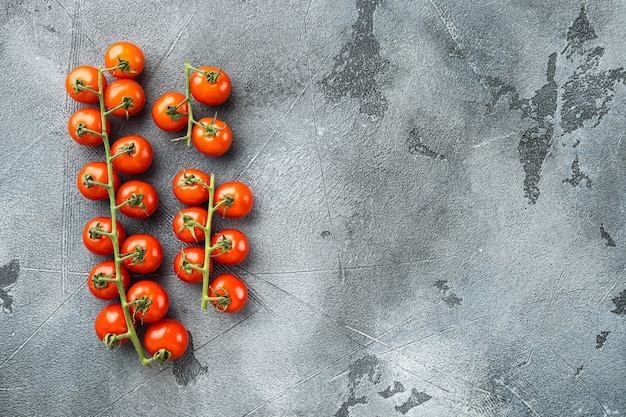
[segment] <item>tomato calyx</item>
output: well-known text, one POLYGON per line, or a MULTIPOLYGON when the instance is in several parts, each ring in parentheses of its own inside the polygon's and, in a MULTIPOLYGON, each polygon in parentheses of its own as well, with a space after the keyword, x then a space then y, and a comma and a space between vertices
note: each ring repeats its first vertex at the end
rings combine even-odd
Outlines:
POLYGON ((168 105, 166 112, 166 113, 172 120, 177 121, 183 118, 184 117, 188 116, 188 113, 180 112, 178 110, 181 106, 187 103, 188 99, 186 98, 178 104, 174 106, 172 106, 168 105))
POLYGON ((222 235, 220 240, 214 245, 209 248, 212 257, 216 257, 221 255, 226 252, 227 252, 232 249, 232 241, 229 239, 224 235, 222 235), (213 254, 213 253, 216 249, 220 249, 220 253, 213 254))
MULTIPOLYGON (((227 309, 231 302, 231 298, 229 296, 228 292, 225 288, 221 287, 217 287, 223 294, 216 297, 211 297, 207 295, 204 296, 203 299, 208 302, 212 302, 214 305, 216 310, 222 312, 226 312, 227 309)), ((209 290, 216 294, 218 294, 216 290, 209 286, 209 290)))
POLYGON ((194 125, 195 124, 200 127, 205 131, 204 135, 210 137, 215 137, 220 130, 224 130, 225 128, 224 127, 220 128, 215 125, 215 121, 217 120, 217 113, 215 113, 215 114, 209 125, 202 123, 194 121, 194 125))
POLYGON ((216 83, 218 78, 222 72, 221 68, 217 71, 209 71, 209 72, 199 69, 193 68, 192 66, 192 70, 199 73, 204 75, 206 79, 206 81, 212 84, 216 83))
POLYGON ((129 264, 134 265, 140 264, 144 262, 147 251, 147 249, 139 245, 137 245, 133 251, 125 254, 122 254, 120 259, 122 260, 133 259, 129 264))
POLYGON ((85 124, 84 123, 80 123, 76 125, 76 136, 80 137, 84 135, 85 134, 90 134, 98 136, 102 138, 105 136, 102 132, 98 132, 87 128, 85 124))
POLYGON ((103 113, 107 116, 111 114, 115 111, 119 109, 123 108, 126 114, 126 118, 130 117, 129 116, 129 109, 135 107, 133 98, 131 97, 126 96, 122 97, 121 102, 117 105, 112 107, 103 113))
POLYGON ((93 89, 86 85, 82 79, 75 79, 72 83, 72 90, 73 88, 75 94, 79 94, 82 91, 87 91, 97 95, 101 95, 99 91, 93 89))
POLYGON ((93 176, 90 174, 88 174, 83 177, 82 183, 88 188, 91 188, 95 186, 100 186, 108 189, 109 188, 109 184, 108 183, 104 183, 97 181, 95 181, 93 176))
POLYGON ((112 333, 107 333, 102 340, 109 350, 114 350, 122 345, 122 339, 126 338, 130 335, 126 334, 120 335, 112 333))
POLYGON ((113 237, 113 233, 112 232, 108 232, 102 229, 102 224, 98 221, 94 226, 89 228, 88 230, 88 234, 90 239, 97 239, 103 236, 113 237))
POLYGON ((116 282, 120 281, 115 278, 113 278, 115 274, 109 274, 99 273, 94 275, 93 276, 92 274, 91 279, 95 288, 102 289, 100 288, 105 288, 109 282, 116 282))
POLYGON ((143 193, 132 193, 130 197, 128 197, 125 201, 115 207, 120 208, 126 206, 133 208, 141 208, 148 218, 149 214, 147 208, 143 203, 144 195, 143 193))
POLYGON ((205 225, 195 221, 193 217, 180 211, 179 213, 184 224, 177 230, 177 234, 188 228, 194 240, 198 241, 198 238, 196 236, 195 228, 199 228, 206 233, 206 229, 205 225))
POLYGON ((126 145, 125 145, 121 148, 113 155, 110 158, 111 161, 121 156, 126 155, 131 156, 135 149, 135 144, 136 143, 132 142, 126 145))
POLYGON ((153 301, 145 295, 141 297, 134 300, 130 303, 133 321, 137 315, 140 315, 140 321, 143 325, 143 318, 148 310, 153 301))
POLYGON ((224 217, 226 217, 226 213, 228 208, 234 205, 234 198, 229 195, 225 195, 223 199, 218 202, 214 205, 214 209, 216 209, 224 205, 224 209, 222 215, 224 217))
POLYGON ((166 363, 170 360, 171 356, 171 352, 164 348, 161 348, 152 356, 151 361, 156 362, 161 365, 165 364, 166 363))
POLYGON ((178 273, 182 270, 183 271, 187 274, 189 275, 195 270, 202 272, 203 272, 203 265, 199 264, 192 263, 187 257, 186 259, 184 247, 181 251, 181 264, 180 268, 175 272, 178 273))
POLYGON ((176 187, 183 187, 189 185, 193 185, 198 184, 204 187, 205 188, 209 189, 209 184, 207 184, 205 180, 199 178, 193 174, 189 174, 188 175, 186 171, 183 171, 183 176, 182 181, 177 184, 176 187))

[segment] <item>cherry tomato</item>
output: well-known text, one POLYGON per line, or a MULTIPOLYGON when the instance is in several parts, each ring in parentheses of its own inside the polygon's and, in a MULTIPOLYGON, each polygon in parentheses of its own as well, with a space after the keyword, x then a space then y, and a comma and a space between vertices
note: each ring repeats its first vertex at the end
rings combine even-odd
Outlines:
MULTIPOLYGON (((102 125, 102 120, 100 111, 94 108, 82 108, 73 113, 68 122, 68 131, 71 137, 79 144, 87 146, 96 146, 102 144, 103 140, 101 136, 83 131, 85 129, 101 133, 103 132, 102 125)), ((110 133, 110 123, 107 117, 106 122, 106 131, 110 133)))
POLYGON ((163 257, 163 250, 159 241, 153 236, 146 234, 136 234, 128 237, 120 247, 120 252, 122 256, 128 254, 135 254, 122 262, 130 271, 143 274, 147 274, 155 271, 161 264, 163 257))
MULTIPOLYGON (((94 230, 98 230, 111 233, 112 229, 112 221, 110 217, 96 217, 88 222, 85 226, 83 232, 83 242, 86 248, 91 252, 98 255, 108 256, 114 254, 113 246, 113 242, 110 236, 102 235, 97 236, 94 230)), ((116 223, 118 241, 120 246, 125 239, 126 235, 124 227, 118 220, 116 223)))
POLYGON ((187 222, 192 221, 204 225, 206 225, 208 214, 204 208, 196 206, 192 206, 183 209, 178 212, 174 218, 173 223, 173 230, 177 237, 182 241, 188 243, 196 243, 205 240, 205 233, 203 229, 197 226, 186 227, 187 222))
POLYGON ((194 124, 191 135, 191 140, 198 151, 209 156, 219 156, 225 153, 230 147, 232 143, 232 132, 229 126, 224 122, 216 118, 201 118, 198 122, 201 126, 194 124))
POLYGON ((228 313, 234 313, 240 311, 244 306, 247 300, 248 296, 247 288, 244 282, 234 275, 230 274, 223 274, 218 276, 210 283, 209 292, 209 297, 223 297, 228 296, 224 300, 218 301, 211 301, 216 307, 217 310, 228 313))
POLYGON ((114 76, 118 78, 135 78, 141 73, 144 67, 144 56, 140 48, 133 44, 128 42, 118 42, 113 44, 106 50, 104 58, 105 68, 111 68, 117 66, 120 62, 125 62, 125 67, 119 68, 109 72, 114 76))
POLYGON ((106 109, 109 110, 125 102, 125 100, 132 99, 132 102, 128 102, 127 107, 129 108, 121 107, 111 112, 113 115, 122 117, 135 115, 142 109, 145 103, 145 92, 139 83, 131 79, 117 79, 108 86, 104 93, 104 101, 106 109))
MULTIPOLYGON (((98 103, 99 99, 98 95, 90 91, 80 88, 81 85, 97 92, 99 90, 98 81, 98 69, 90 66, 79 66, 71 71, 66 77, 65 86, 66 90, 71 98, 79 102, 89 104, 98 103)), ((104 74, 101 74, 103 92, 106 88, 107 84, 104 74)))
POLYGON ((234 229, 227 229, 216 233, 211 238, 211 246, 214 246, 225 241, 229 241, 230 249, 223 252, 221 248, 214 249, 210 255, 220 264, 233 265, 241 263, 247 257, 249 250, 249 243, 247 238, 241 231, 234 229))
MULTIPOLYGON (((77 186, 80 193, 85 197, 91 200, 103 200, 109 198, 108 189, 100 185, 91 183, 88 181, 94 181, 99 183, 108 184, 108 175, 107 164, 104 162, 98 161, 88 163, 80 170, 77 176, 77 186)), ((120 181, 118 173, 113 168, 113 181, 114 189, 117 189, 120 181)))
POLYGON ((138 180, 129 180, 120 186, 116 194, 116 204, 120 207, 120 211, 127 216, 140 219, 149 217, 156 211, 158 204, 158 195, 153 186, 146 182, 138 180), (125 201, 131 201, 129 203, 122 205, 125 201))
POLYGON ((221 216, 229 218, 239 218, 248 214, 252 208, 254 199, 252 192, 248 186, 240 182, 226 182, 217 187, 215 191, 215 200, 216 204, 225 199, 228 203, 219 206, 216 210, 221 216))
POLYGON ((199 102, 211 106, 215 106, 224 102, 229 96, 231 92, 231 81, 227 73, 220 69, 215 67, 205 66, 197 69, 208 74, 195 71, 190 75, 190 87, 193 97, 199 102))
POLYGON ((130 310, 131 314, 137 319, 144 323, 153 323, 163 318, 166 314, 169 308, 169 297, 165 289, 159 284, 154 281, 146 280, 140 280, 131 286, 127 293, 127 298, 129 302, 140 300, 145 296, 151 303, 147 306, 135 305, 131 305, 130 310))
POLYGON ((200 205, 207 201, 209 197, 209 192, 208 188, 210 181, 210 177, 205 172, 195 169, 188 168, 177 173, 172 182, 172 189, 177 199, 185 204, 192 205, 200 205))
POLYGON ((142 173, 151 165, 153 158, 153 150, 149 141, 138 135, 130 135, 118 139, 112 144, 111 149, 112 155, 121 154, 112 160, 113 164, 118 171, 124 174, 132 175, 142 173), (131 152, 129 153, 122 153, 124 152, 131 152))
MULTIPOLYGON (((116 285, 114 282, 106 281, 97 284, 97 278, 103 277, 112 279, 116 278, 115 261, 113 260, 107 260, 96 265, 90 272, 87 280, 89 291, 97 298, 104 300, 113 300, 119 298, 119 293, 116 285), (101 287, 98 285, 105 285, 101 287)), ((129 271, 122 265, 120 265, 120 269, 122 278, 122 283, 125 290, 129 288, 131 279, 129 271)))
MULTIPOLYGON (((121 335, 127 333, 128 329, 122 306, 118 303, 106 305, 96 317, 94 324, 95 330, 98 338, 103 341, 106 335, 109 334, 121 335)), ((120 344, 126 343, 129 339, 124 337, 123 339, 119 340, 120 344)))
MULTIPOLYGON (((202 268, 204 267, 205 249, 198 246, 191 246, 182 249, 176 256, 174 262, 174 270, 178 278, 187 283, 195 283, 203 281, 203 276, 201 272, 188 266, 192 264, 202 268)), ((212 259, 209 257, 209 268, 208 273, 210 274, 212 270, 212 259)))
POLYGON ((161 349, 165 349, 170 353, 169 360, 174 360, 180 357, 186 352, 188 345, 188 334, 186 329, 183 324, 173 319, 166 318, 152 324, 148 327, 144 336, 144 346, 149 354, 153 355, 161 349))
POLYGON ((188 118, 187 114, 188 110, 188 106, 186 102, 181 104, 186 98, 186 96, 178 92, 167 92, 157 99, 152 108, 152 117, 156 125, 161 129, 165 131, 172 132, 180 130, 187 126, 188 122, 188 118))

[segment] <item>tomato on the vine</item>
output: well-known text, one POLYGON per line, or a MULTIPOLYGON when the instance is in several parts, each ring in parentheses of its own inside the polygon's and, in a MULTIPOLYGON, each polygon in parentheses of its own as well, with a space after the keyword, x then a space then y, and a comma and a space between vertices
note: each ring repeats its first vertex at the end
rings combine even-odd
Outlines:
MULTIPOLYGON (((196 283, 204 281, 202 272, 189 266, 194 265, 200 268, 204 268, 205 250, 203 247, 195 246, 191 246, 182 249, 177 254, 174 261, 174 271, 178 278, 187 283, 196 283)), ((212 259, 209 257, 209 264, 208 273, 210 274, 212 270, 212 259)))
POLYGON ((216 210, 221 216, 229 218, 237 218, 245 216, 251 211, 254 200, 252 192, 248 186, 240 182, 235 181, 224 183, 218 186, 215 191, 215 201, 216 205, 225 200, 226 204, 221 204, 216 210))
POLYGON ((129 135, 118 139, 111 145, 111 154, 116 155, 112 162, 115 167, 120 173, 133 175, 141 173, 148 169, 153 160, 153 150, 149 141, 138 135, 129 135))
POLYGON ((161 129, 165 131, 172 132, 180 130, 187 126, 188 122, 188 106, 186 101, 186 96, 178 92, 167 92, 158 98, 152 108, 152 117, 156 125, 161 129))
POLYGON ((191 140, 198 151, 209 156, 219 156, 225 153, 230 147, 232 143, 232 131, 228 125, 222 120, 214 118, 203 118, 198 121, 198 124, 194 124, 191 135, 191 140))
MULTIPOLYGON (((94 325, 97 336, 103 342, 107 334, 121 335, 127 333, 128 329, 122 306, 118 303, 106 305, 95 318, 94 325)), ((130 339, 126 338, 118 340, 122 345, 130 339)))
POLYGON ((130 271, 142 274, 147 274, 155 271, 161 264, 163 257, 163 250, 159 241, 151 235, 145 234, 136 234, 128 237, 120 247, 121 256, 124 257, 123 263, 130 271))
MULTIPOLYGON (((116 275, 115 260, 108 260, 95 265, 89 274, 87 282, 89 291, 97 298, 104 300, 113 300, 119 298, 119 293, 116 284, 110 281, 99 281, 99 278, 115 279, 116 275)), ((129 271, 122 265, 120 265, 123 288, 128 289, 131 279, 129 271)))
POLYGON ((186 352, 188 345, 188 334, 186 329, 182 323, 172 319, 166 318, 152 324, 148 327, 144 336, 144 345, 148 353, 153 355, 163 348, 169 352, 169 360, 174 360, 180 357, 186 352))
MULTIPOLYGON (((91 200, 103 200, 109 197, 108 189, 101 185, 102 184, 108 184, 108 170, 106 162, 97 161, 88 163, 80 170, 77 176, 77 186, 80 193, 85 197, 91 200), (99 184, 96 184, 90 182, 93 181, 99 184)), ((114 191, 119 185, 120 180, 118 174, 114 168, 113 171, 113 181, 114 191)))
POLYGON ((110 84, 104 92, 104 101, 106 109, 110 110, 121 104, 125 104, 125 106, 113 110, 111 114, 122 117, 135 115, 142 109, 145 103, 145 94, 144 90, 139 83, 131 79, 117 79, 110 84))
POLYGON ((131 304, 129 311, 135 318, 144 323, 152 323, 157 321, 165 316, 169 308, 169 297, 166 291, 161 285, 154 281, 146 280, 140 280, 131 286, 127 293, 128 303, 139 302, 139 304, 131 304), (141 301, 144 296, 146 300, 152 301, 147 306, 145 301, 141 301))
MULTIPOLYGON (((99 232, 112 233, 112 219, 109 217, 104 217, 102 216, 91 219, 84 227, 82 236, 85 247, 91 252, 98 255, 108 256, 114 254, 113 242, 110 236, 99 234, 99 232)), ((121 244, 125 241, 126 233, 124 227, 119 221, 116 221, 116 226, 118 242, 121 244)))
POLYGON ((129 180, 121 185, 117 191, 116 196, 116 203, 119 207, 120 211, 127 216, 140 219, 146 218, 150 216, 156 211, 158 204, 158 195, 153 186, 146 182, 138 180, 129 180))
POLYGON ((231 81, 226 72, 219 68, 207 66, 199 68, 190 75, 190 87, 193 97, 199 102, 211 106, 215 106, 224 102, 229 96, 231 92, 231 81))
POLYGON ((196 243, 205 240, 205 231, 196 225, 189 224, 189 222, 198 223, 202 225, 206 225, 208 214, 204 208, 196 206, 187 207, 179 211, 174 218, 173 223, 173 231, 180 240, 186 243, 196 243))
POLYGON ((172 183, 172 190, 178 200, 185 204, 192 205, 200 205, 207 201, 209 197, 209 192, 208 187, 210 183, 210 176, 201 170, 187 168, 176 174, 172 183))
POLYGON ((227 243, 224 252, 221 247, 219 247, 213 250, 211 254, 215 261, 221 264, 230 265, 238 264, 244 261, 249 252, 249 243, 247 238, 241 231, 234 229, 225 229, 214 234, 211 238, 211 246, 220 245, 227 243))
POLYGON ((128 42, 118 42, 113 44, 106 50, 104 58, 105 68, 112 68, 123 62, 123 67, 110 71, 112 75, 118 78, 135 78, 141 73, 144 67, 144 56, 140 48, 133 44, 128 42))
POLYGON ((215 306, 217 310, 228 313, 234 313, 240 311, 246 303, 248 296, 248 292, 247 287, 243 281, 234 275, 230 274, 223 274, 218 276, 210 283, 208 296, 214 298, 218 297, 223 299, 221 300, 213 300, 211 301, 215 306))
MULTIPOLYGON (((103 143, 102 137, 96 134, 87 132, 86 130, 94 131, 101 134, 103 133, 102 124, 102 118, 99 110, 92 108, 81 108, 72 114, 68 122, 68 131, 71 137, 78 143, 85 146, 96 146, 103 143)), ((106 122, 106 131, 110 133, 110 123, 107 117, 106 122)))
MULTIPOLYGON (((99 96, 94 92, 80 88, 82 86, 94 91, 99 92, 98 79, 98 69, 90 66, 79 66, 71 71, 67 76, 65 82, 65 88, 71 98, 79 102, 89 104, 97 103, 99 100, 99 96)), ((102 73, 102 88, 105 89, 107 85, 106 79, 102 73)))

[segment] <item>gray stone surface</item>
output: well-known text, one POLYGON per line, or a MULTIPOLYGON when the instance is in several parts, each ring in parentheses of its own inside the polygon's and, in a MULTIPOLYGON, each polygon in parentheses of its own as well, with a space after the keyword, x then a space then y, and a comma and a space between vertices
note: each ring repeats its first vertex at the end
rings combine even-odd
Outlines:
MULTIPOLYGON (((36 1, 5 1, 0 9, 0 148, 0 416, 180 415, 185 416, 626 416, 626 359, 625 155, 626 43, 626 6, 623 2, 446 0, 258 1, 150 2, 36 1), (109 353, 95 337, 92 320, 105 303, 89 295, 85 276, 99 258, 86 252, 79 235, 86 220, 107 212, 104 204, 84 200, 74 186, 76 172, 88 161, 102 159, 102 149, 78 147, 67 135, 67 118, 79 107, 63 92, 64 75, 77 65, 100 65, 106 47, 119 39, 135 42, 146 54, 146 70, 139 78, 147 93, 148 107, 131 120, 113 122, 114 137, 137 132, 150 140, 156 152, 153 167, 139 177, 156 185, 162 199, 156 215, 145 221, 125 221, 127 230, 151 232, 161 239, 166 251, 164 263, 152 277, 168 289, 172 300, 169 316, 183 321, 193 338, 190 350, 171 367, 144 369, 130 345, 109 353), (180 245, 169 228, 179 206, 169 188, 172 176, 186 166, 214 172, 219 182, 235 179, 247 182, 256 193, 255 210, 245 220, 217 220, 217 227, 235 226, 249 235, 252 253, 242 266, 227 268, 247 281, 252 299, 243 311, 233 316, 200 311, 199 287, 184 284, 173 275, 171 264, 180 245), (184 89, 183 62, 222 66, 235 83, 231 99, 217 110, 234 129, 235 143, 226 156, 210 159, 170 139, 151 122, 149 107, 162 92, 184 89)), ((207 116, 214 110, 199 106, 207 116)))

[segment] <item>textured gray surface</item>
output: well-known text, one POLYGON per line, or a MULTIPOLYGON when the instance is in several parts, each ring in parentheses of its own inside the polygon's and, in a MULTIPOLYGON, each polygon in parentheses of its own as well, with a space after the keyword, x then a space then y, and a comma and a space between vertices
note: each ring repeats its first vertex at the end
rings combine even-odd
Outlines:
POLYGON ((1 97, 0 158, 0 416, 75 415, 382 416, 626 416, 626 299, 624 130, 626 6, 622 2, 445 0, 413 1, 226 1, 138 3, 61 1, 6 1, 0 10, 0 93, 1 97), (99 259, 86 253, 79 236, 85 221, 107 211, 103 204, 85 201, 74 188, 74 176, 85 162, 102 158, 102 150, 78 147, 65 132, 68 116, 79 107, 63 93, 64 75, 76 65, 99 65, 107 45, 127 39, 143 48, 147 62, 141 78, 150 105, 165 90, 183 90, 183 61, 226 68, 234 82, 232 98, 218 110, 234 129, 235 143, 227 155, 211 160, 169 139, 153 125, 147 108, 128 122, 114 122, 114 135, 141 134, 151 140, 156 152, 153 168, 141 176, 158 188, 162 202, 153 219, 126 223, 127 230, 152 232, 162 240, 167 253, 162 267, 152 276, 171 292, 170 316, 184 322, 192 337, 192 348, 173 367, 143 369, 130 345, 110 353, 96 339, 91 322, 104 303, 89 295, 85 275, 99 259), (218 226, 236 226, 249 235, 252 250, 244 264, 230 269, 246 280, 252 296, 243 312, 229 316, 199 310, 199 288, 177 281, 170 266, 179 245, 169 227, 178 205, 168 187, 173 175, 187 165, 212 171, 220 182, 237 178, 250 184, 256 196, 254 213, 241 221, 218 220, 218 226))

